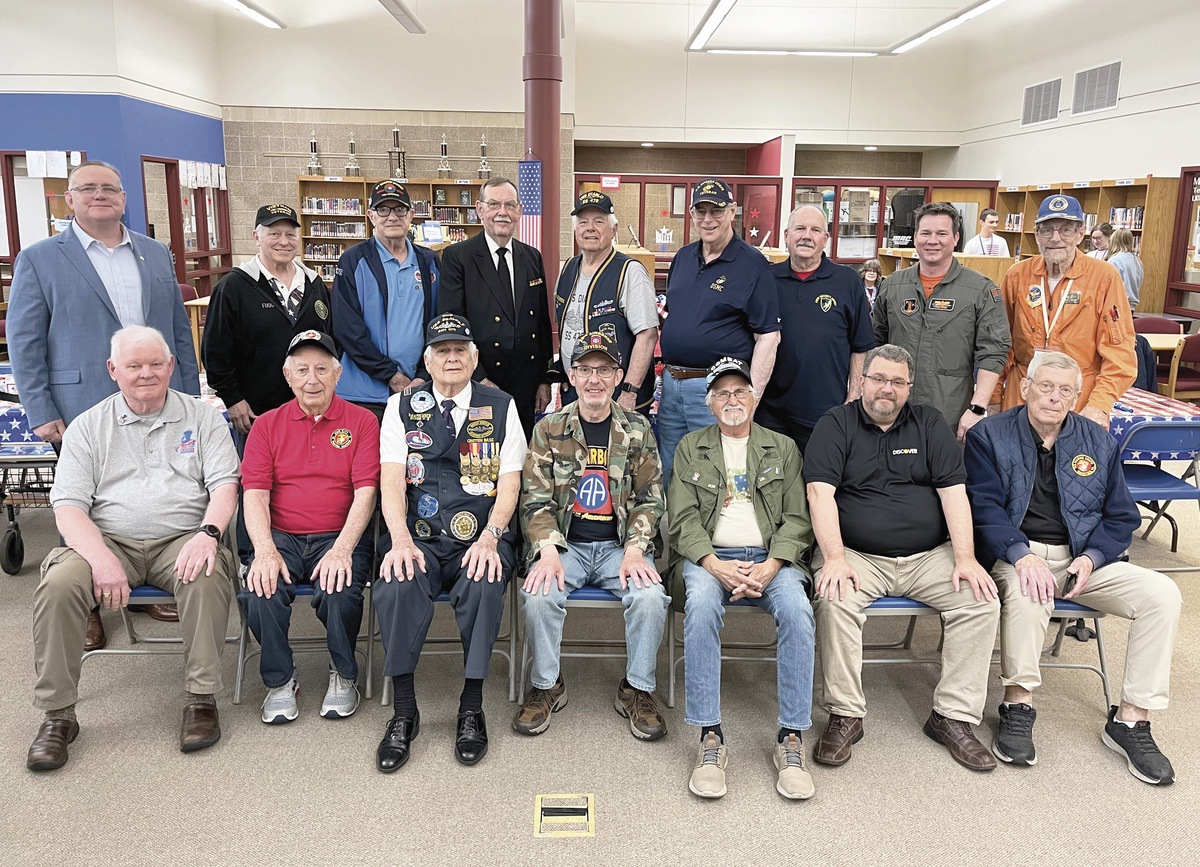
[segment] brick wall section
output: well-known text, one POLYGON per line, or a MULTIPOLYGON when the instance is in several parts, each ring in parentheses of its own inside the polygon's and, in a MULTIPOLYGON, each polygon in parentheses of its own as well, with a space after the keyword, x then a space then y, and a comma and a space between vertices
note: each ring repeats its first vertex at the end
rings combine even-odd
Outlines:
POLYGON ((575 155, 576 171, 594 173, 659 174, 740 175, 746 172, 746 148, 664 148, 578 146, 575 155))

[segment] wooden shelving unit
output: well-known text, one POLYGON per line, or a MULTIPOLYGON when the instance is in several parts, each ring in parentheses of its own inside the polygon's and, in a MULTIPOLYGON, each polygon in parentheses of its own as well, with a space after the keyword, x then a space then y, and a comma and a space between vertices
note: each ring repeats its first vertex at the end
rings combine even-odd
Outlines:
MULTIPOLYGON (((371 188, 384 178, 299 176, 297 180, 304 262, 319 272, 326 281, 332 280, 336 261, 347 248, 371 236, 373 231, 366 212, 371 188)), ((413 202, 413 242, 420 243, 419 226, 440 217, 445 243, 464 240, 483 230, 474 209, 483 181, 477 179, 463 180, 439 178, 435 179, 410 179, 405 185, 413 202)), ((437 249, 445 244, 429 244, 437 249)))

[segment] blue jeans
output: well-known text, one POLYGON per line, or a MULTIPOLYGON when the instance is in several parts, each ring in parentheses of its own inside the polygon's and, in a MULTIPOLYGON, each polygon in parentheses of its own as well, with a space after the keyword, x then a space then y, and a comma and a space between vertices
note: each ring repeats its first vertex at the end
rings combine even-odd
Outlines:
POLYGON ((260 597, 245 586, 238 591, 238 600, 246 616, 247 624, 261 647, 260 672, 265 686, 273 688, 286 684, 294 671, 293 654, 288 641, 291 607, 299 583, 312 583, 314 592, 311 603, 326 630, 327 644, 333 666, 344 678, 357 678, 358 666, 354 650, 362 620, 363 591, 369 577, 371 558, 371 538, 365 531, 352 556, 353 581, 340 592, 327 593, 310 578, 316 566, 338 537, 337 533, 293 535, 272 529, 273 540, 288 570, 291 584, 285 583, 281 576, 272 597, 260 597))
POLYGON ((664 368, 663 379, 663 391, 658 413, 658 442, 663 474, 664 487, 668 486, 675 451, 680 441, 686 434, 711 425, 716 421, 705 402, 706 390, 706 380, 703 376, 686 379, 676 379, 664 368))
MULTIPOLYGON (((565 575, 565 589, 560 591, 554 581, 548 594, 522 592, 526 638, 532 652, 531 683, 535 688, 550 689, 559 677, 559 657, 568 593, 586 585, 591 585, 611 592, 621 599, 624 609, 627 660, 626 679, 634 688, 648 692, 655 690, 657 655, 663 632, 670 600, 661 584, 652 584, 637 588, 629 581, 627 589, 621 589, 618 573, 625 549, 618 542, 568 543, 568 552, 560 553, 565 575)), ((653 555, 645 554, 645 561, 653 566, 653 555)))
MULTIPOLYGON (((777 687, 780 727, 802 731, 811 727, 814 656, 814 617, 808 594, 810 579, 798 568, 787 566, 780 569, 759 598, 751 600, 775 619, 777 640, 777 687)), ((731 594, 710 572, 689 561, 684 561, 683 574, 686 590, 684 637, 686 701, 685 722, 696 727, 720 724, 721 632, 724 620, 724 607, 731 594)), ((741 548, 715 548, 715 554, 722 560, 736 559, 762 563, 768 556, 763 548, 741 548)))

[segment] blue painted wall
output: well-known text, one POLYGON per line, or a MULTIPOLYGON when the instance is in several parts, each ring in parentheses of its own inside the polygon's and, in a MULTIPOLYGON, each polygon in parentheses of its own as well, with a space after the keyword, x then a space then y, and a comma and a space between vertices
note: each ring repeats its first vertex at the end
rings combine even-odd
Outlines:
POLYGON ((142 155, 224 164, 223 122, 213 118, 119 95, 0 93, 0 150, 76 150, 86 152, 88 158, 109 162, 119 169, 127 193, 126 222, 135 231, 146 232, 145 198, 141 164, 142 155))

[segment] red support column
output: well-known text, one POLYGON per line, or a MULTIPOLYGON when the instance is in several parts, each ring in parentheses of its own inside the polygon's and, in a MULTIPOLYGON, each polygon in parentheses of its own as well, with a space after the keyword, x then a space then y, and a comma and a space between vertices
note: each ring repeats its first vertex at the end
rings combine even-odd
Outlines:
POLYGON ((554 277, 559 271, 561 174, 561 95, 563 68, 561 52, 562 0, 525 0, 525 31, 523 69, 525 104, 525 153, 531 150, 542 162, 542 223, 540 247, 547 276, 547 292, 553 292, 554 277))

